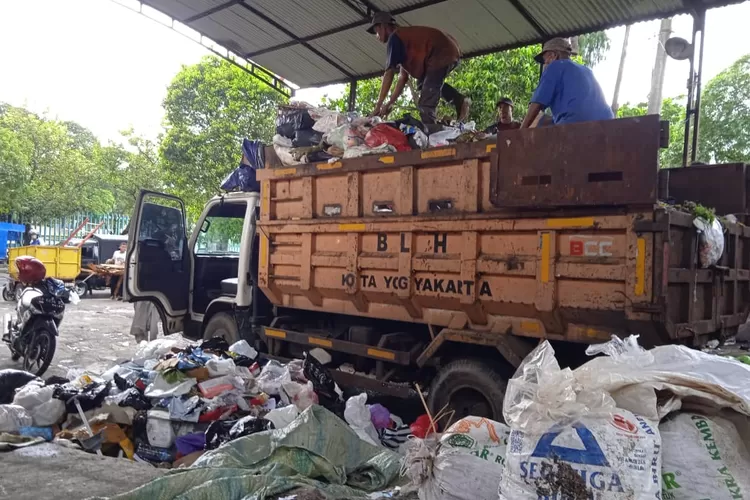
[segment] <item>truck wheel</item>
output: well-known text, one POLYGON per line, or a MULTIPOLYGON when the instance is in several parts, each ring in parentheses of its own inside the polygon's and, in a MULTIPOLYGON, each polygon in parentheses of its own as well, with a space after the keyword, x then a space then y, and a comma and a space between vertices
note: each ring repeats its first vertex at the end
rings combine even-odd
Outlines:
POLYGON ((207 340, 217 336, 222 337, 231 345, 239 340, 239 333, 237 325, 233 317, 229 313, 221 312, 212 316, 205 328, 203 338, 207 340))
POLYGON ((430 387, 428 402, 433 415, 447 405, 449 410, 455 411, 453 422, 467 416, 485 417, 498 421, 503 421, 502 409, 507 381, 488 362, 475 359, 460 359, 451 362, 444 366, 437 374, 430 387))

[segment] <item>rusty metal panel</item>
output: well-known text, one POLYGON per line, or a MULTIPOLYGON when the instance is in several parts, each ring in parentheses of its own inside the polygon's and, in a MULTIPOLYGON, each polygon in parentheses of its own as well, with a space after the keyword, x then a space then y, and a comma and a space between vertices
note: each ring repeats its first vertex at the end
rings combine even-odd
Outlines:
POLYGON ((657 180, 660 125, 658 114, 641 117, 509 131, 497 135, 497 153, 491 172, 491 201, 495 206, 504 208, 519 207, 537 208, 569 206, 647 206, 657 201, 657 180))
POLYGON ((734 214, 744 221, 750 207, 748 197, 750 193, 748 186, 750 171, 747 164, 741 163, 714 165, 698 165, 681 168, 668 169, 660 171, 660 182, 666 182, 668 187, 667 197, 679 203, 687 201, 692 201, 715 209, 717 214, 721 215, 734 214))

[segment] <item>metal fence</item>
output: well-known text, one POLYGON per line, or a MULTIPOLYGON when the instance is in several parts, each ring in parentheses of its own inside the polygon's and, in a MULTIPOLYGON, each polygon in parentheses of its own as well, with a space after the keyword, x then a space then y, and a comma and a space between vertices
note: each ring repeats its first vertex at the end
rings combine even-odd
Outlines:
MULTIPOLYGON (((121 234, 129 222, 129 215, 112 213, 114 214, 99 215, 88 213, 78 213, 73 215, 52 220, 45 223, 38 223, 32 220, 19 220, 6 216, 0 218, 16 224, 28 224, 37 231, 44 244, 56 245, 66 240, 75 229, 88 217, 88 222, 75 237, 81 238, 96 227, 100 223, 104 224, 97 230, 97 234, 121 234)), ((8 246, 18 246, 22 244, 22 235, 8 241, 8 246)))

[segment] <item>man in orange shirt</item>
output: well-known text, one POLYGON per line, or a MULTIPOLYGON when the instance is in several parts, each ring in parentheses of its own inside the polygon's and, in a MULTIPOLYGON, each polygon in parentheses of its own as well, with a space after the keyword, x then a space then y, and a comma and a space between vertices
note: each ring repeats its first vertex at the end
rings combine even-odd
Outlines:
POLYGON ((441 96, 456 107, 458 121, 465 121, 468 115, 471 100, 445 82, 446 77, 457 65, 460 59, 460 50, 456 41, 450 36, 434 28, 419 26, 399 27, 393 17, 387 12, 379 12, 374 15, 368 32, 376 35, 380 42, 387 44, 387 61, 380 92, 373 114, 377 116, 387 115, 403 91, 410 76, 417 80, 420 93, 418 107, 422 122, 426 125, 436 124, 436 110, 441 96), (387 103, 383 104, 393 83, 394 73, 399 67, 399 75, 396 86, 387 103))

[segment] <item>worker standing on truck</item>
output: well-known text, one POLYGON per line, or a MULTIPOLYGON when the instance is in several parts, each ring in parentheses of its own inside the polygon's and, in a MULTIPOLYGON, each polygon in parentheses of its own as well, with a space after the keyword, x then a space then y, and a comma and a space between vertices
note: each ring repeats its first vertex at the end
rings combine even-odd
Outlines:
POLYGON ((521 125, 519 121, 514 121, 512 113, 514 104, 511 98, 503 97, 496 103, 497 115, 497 122, 494 124, 486 128, 484 132, 488 134, 496 134, 500 131, 518 129, 521 125))
POLYGON ((554 124, 562 124, 613 119, 613 114, 591 69, 571 60, 572 49, 568 40, 561 38, 553 38, 543 45, 542 52, 535 57, 536 61, 545 64, 539 84, 532 97, 526 116, 520 128, 529 128, 541 111, 551 108, 554 124))
POLYGON ((456 109, 458 121, 465 121, 472 101, 445 82, 446 77, 458 64, 460 57, 460 50, 456 41, 450 36, 435 28, 420 26, 399 27, 393 17, 388 12, 378 12, 373 17, 372 22, 367 31, 376 35, 379 41, 387 45, 387 61, 379 96, 373 112, 373 116, 386 116, 402 93, 410 76, 417 80, 420 96, 417 104, 422 122, 428 126, 436 123, 436 112, 440 97, 454 105, 456 109), (396 86, 387 103, 383 104, 391 87, 395 72, 399 67, 399 75, 396 86))

